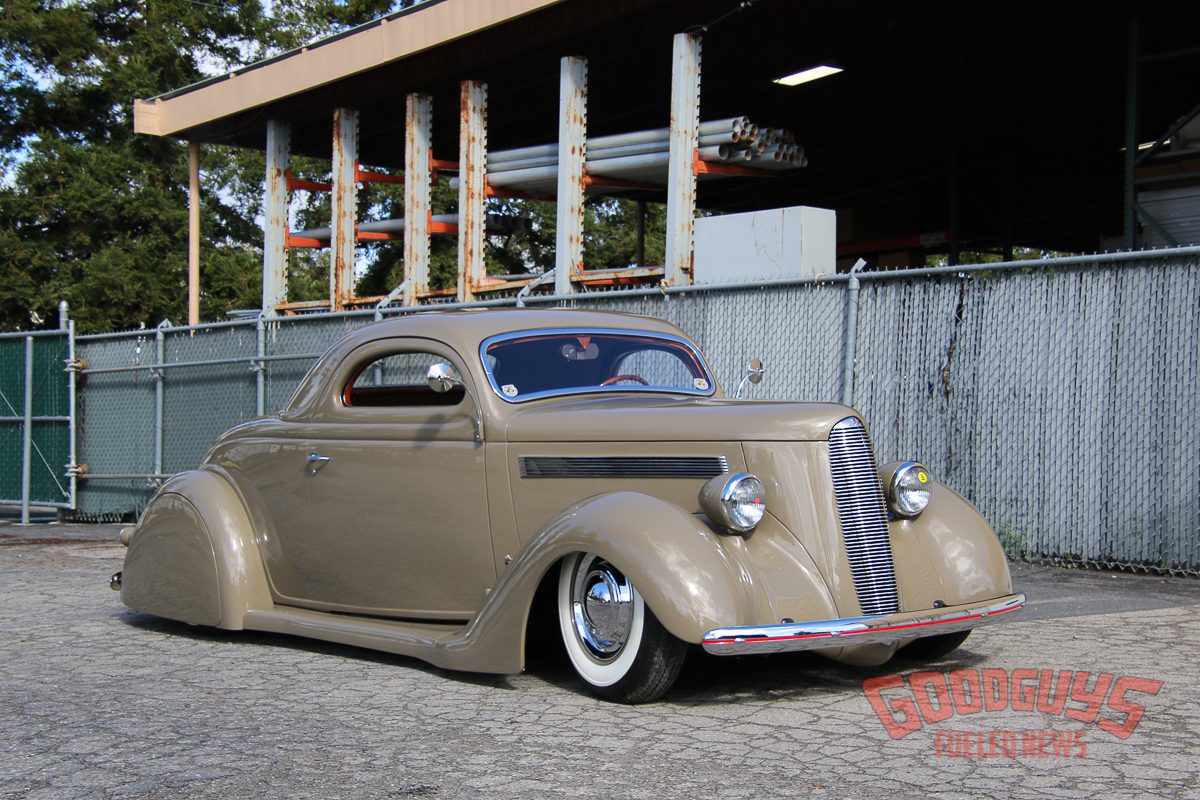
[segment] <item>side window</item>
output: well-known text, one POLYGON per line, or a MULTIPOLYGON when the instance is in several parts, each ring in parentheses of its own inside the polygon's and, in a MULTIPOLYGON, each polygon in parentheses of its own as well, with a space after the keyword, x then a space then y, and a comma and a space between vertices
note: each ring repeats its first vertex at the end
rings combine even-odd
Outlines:
POLYGON ((443 393, 436 392, 427 385, 426 378, 431 365, 448 361, 443 356, 425 352, 401 352, 387 354, 364 364, 350 380, 343 392, 343 402, 350 407, 383 407, 450 406, 459 405, 466 392, 462 386, 456 386, 443 393))

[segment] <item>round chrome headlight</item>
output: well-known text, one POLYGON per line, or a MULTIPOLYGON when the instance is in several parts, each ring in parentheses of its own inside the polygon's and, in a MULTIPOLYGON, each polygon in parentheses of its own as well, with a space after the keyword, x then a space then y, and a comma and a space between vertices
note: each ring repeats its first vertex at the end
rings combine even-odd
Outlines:
POLYGON ((750 533, 761 521, 765 513, 765 488, 760 480, 753 475, 744 472, 730 475, 720 475, 708 481, 700 491, 699 500, 702 510, 716 523, 730 532, 740 534, 750 533))
POLYGON ((887 496, 889 506, 897 516, 908 518, 917 516, 928 506, 931 495, 932 482, 925 467, 919 463, 910 461, 902 463, 893 473, 888 487, 887 496))

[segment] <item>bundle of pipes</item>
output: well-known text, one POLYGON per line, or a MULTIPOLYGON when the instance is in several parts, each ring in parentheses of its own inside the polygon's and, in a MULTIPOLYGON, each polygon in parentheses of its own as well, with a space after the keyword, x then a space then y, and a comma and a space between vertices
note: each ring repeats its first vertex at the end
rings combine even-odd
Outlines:
MULTIPOLYGON (((799 168, 807 165, 803 147, 796 145, 792 131, 784 129, 761 128, 743 116, 699 123, 698 154, 702 161, 722 162, 762 169, 780 170, 799 168)), ((585 158, 588 175, 665 184, 669 157, 669 128, 663 128, 592 138, 587 141, 585 158)), ((493 152, 487 155, 488 183, 493 186, 552 193, 556 185, 558 172, 558 144, 547 144, 493 152)), ((457 188, 457 179, 451 179, 451 188, 457 188)))

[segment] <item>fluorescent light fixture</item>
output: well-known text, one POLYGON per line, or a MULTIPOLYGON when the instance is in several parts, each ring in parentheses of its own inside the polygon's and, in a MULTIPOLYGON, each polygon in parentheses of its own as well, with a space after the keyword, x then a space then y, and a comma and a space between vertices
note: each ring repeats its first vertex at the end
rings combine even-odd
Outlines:
POLYGON ((839 73, 843 71, 841 68, 827 65, 820 65, 796 73, 775 79, 775 83, 787 86, 795 86, 839 73))

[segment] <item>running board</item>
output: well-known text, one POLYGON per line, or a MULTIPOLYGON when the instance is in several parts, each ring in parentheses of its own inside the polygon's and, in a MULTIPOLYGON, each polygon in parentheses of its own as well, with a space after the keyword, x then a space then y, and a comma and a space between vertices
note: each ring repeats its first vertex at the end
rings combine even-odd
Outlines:
POLYGON ((460 637, 465 628, 460 624, 431 623, 385 620, 322 612, 298 608, 277 606, 268 611, 249 610, 245 613, 243 625, 247 629, 299 636, 413 657, 451 669, 462 668, 446 662, 453 661, 442 648, 445 643, 460 637))

